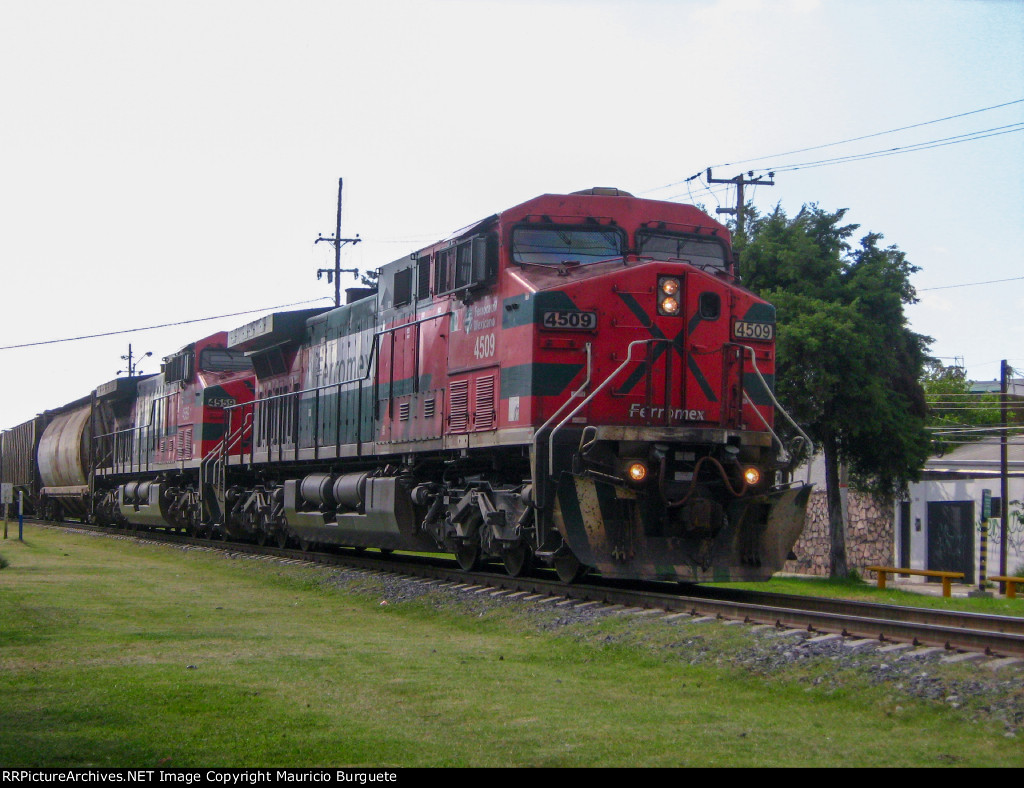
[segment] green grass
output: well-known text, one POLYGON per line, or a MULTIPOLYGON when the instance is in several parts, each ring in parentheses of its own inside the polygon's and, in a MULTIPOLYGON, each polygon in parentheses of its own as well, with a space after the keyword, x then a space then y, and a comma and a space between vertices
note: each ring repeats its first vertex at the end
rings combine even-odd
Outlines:
POLYGON ((1024 766, 1020 740, 1004 738, 1001 726, 972 724, 967 716, 857 679, 815 686, 809 678, 832 674, 828 663, 772 678, 731 664, 729 655, 755 638, 748 628, 714 624, 677 627, 625 616, 548 631, 558 612, 530 613, 521 606, 488 607, 457 604, 441 593, 382 605, 382 587, 374 578, 339 585, 331 571, 29 527, 25 541, 4 548, 11 565, 0 574, 0 761, 5 767, 126 766, 132 767, 243 766, 938 766, 950 764, 1024 766))

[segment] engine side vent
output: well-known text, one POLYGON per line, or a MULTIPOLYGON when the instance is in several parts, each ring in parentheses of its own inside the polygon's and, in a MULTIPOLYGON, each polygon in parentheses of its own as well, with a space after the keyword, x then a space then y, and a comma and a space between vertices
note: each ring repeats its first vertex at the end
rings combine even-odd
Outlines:
POLYGON ((190 460, 193 455, 193 427, 189 426, 180 429, 178 433, 177 458, 179 461, 190 460))
POLYGON ((475 410, 474 431, 480 431, 493 429, 496 422, 496 414, 494 401, 495 389, 494 375, 480 377, 476 380, 474 410, 475 410))
POLYGON ((449 389, 450 408, 448 421, 449 431, 453 433, 466 432, 469 424, 469 382, 464 380, 451 383, 449 389))

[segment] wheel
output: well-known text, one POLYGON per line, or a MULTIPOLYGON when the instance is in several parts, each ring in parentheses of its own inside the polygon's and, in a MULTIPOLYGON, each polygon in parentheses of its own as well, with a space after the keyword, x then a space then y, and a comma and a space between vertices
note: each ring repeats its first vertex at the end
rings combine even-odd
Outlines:
POLYGON ((567 549, 563 554, 557 555, 554 559, 554 567, 559 578, 563 583, 570 584, 575 582, 583 577, 587 570, 586 566, 580 563, 577 557, 572 552, 567 549))
POLYGON ((300 535, 297 540, 300 548, 303 552, 308 552, 312 551, 315 546, 315 542, 310 539, 300 535))
POLYGON ((256 542, 260 547, 266 546, 269 540, 269 535, 264 528, 261 527, 256 530, 255 537, 256 542))
POLYGON ((502 552, 502 558, 505 569, 508 574, 513 577, 527 576, 532 572, 533 566, 533 554, 528 545, 521 542, 502 552))
POLYGON ((245 538, 254 540, 261 545, 265 544, 266 537, 263 531, 261 522, 254 511, 250 509, 243 513, 242 518, 242 526, 245 538), (259 541, 261 536, 263 536, 263 542, 259 541))
POLYGON ((464 543, 457 547, 454 553, 459 566, 463 571, 470 572, 479 568, 480 562, 480 550, 479 545, 464 543))

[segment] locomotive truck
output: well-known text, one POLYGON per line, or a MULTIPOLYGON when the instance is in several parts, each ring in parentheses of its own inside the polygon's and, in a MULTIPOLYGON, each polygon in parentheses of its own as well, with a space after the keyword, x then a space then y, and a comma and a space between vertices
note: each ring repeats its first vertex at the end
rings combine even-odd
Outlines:
POLYGON ((166 359, 159 375, 110 381, 82 400, 29 423, 3 434, 4 479, 34 451, 39 471, 33 483, 20 476, 38 510, 50 517, 73 516, 313 549, 319 545, 452 553, 464 569, 499 561, 512 576, 550 565, 566 583, 593 569, 608 577, 664 579, 690 582, 765 579, 781 568, 802 528, 810 487, 790 480, 791 469, 810 444, 795 423, 776 430, 774 308, 738 283, 728 229, 693 206, 641 199, 616 189, 592 189, 571 194, 540 196, 487 218, 380 268, 376 288, 351 290, 349 303, 334 308, 280 312, 193 343, 166 359), (59 479, 43 469, 56 464, 66 471, 59 479))

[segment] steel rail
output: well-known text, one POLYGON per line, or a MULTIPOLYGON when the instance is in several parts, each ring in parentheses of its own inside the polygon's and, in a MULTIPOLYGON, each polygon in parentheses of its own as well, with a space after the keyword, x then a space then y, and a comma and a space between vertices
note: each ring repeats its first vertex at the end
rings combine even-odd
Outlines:
POLYGON ((71 523, 38 523, 55 527, 74 528, 108 534, 125 535, 174 544, 191 543, 238 554, 267 555, 330 566, 340 566, 436 580, 455 586, 492 590, 496 594, 522 591, 555 599, 582 602, 595 601, 630 609, 659 611, 769 625, 781 629, 797 629, 819 634, 836 634, 887 643, 902 643, 943 648, 950 651, 982 652, 991 656, 1024 657, 1024 619, 845 600, 695 586, 660 587, 653 583, 629 585, 603 581, 566 585, 552 575, 514 578, 502 573, 464 572, 444 557, 349 552, 326 553, 193 538, 178 534, 138 529, 114 529, 71 523))
POLYGON ((1024 617, 1005 616, 953 610, 912 607, 871 602, 822 597, 808 597, 797 595, 726 588, 709 588, 702 586, 694 586, 687 589, 689 595, 703 597, 710 591, 715 599, 728 599, 732 601, 841 614, 855 612, 857 616, 883 618, 910 623, 914 622, 940 624, 944 626, 965 629, 978 629, 1024 635, 1024 617))

